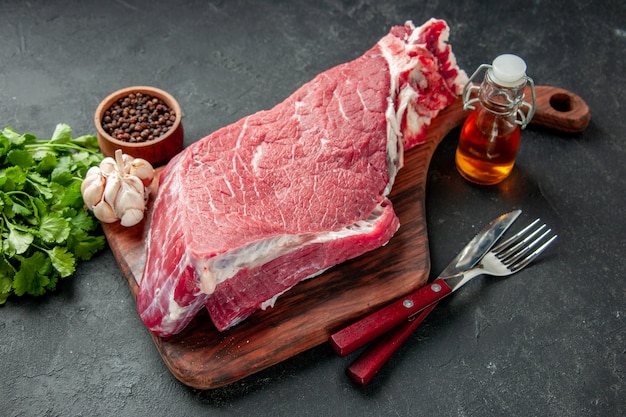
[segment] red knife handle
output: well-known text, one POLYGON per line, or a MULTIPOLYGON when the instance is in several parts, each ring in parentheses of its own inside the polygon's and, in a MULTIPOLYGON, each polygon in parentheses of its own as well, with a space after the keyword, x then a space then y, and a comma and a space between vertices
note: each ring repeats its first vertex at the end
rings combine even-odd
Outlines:
POLYGON ((332 335, 329 341, 337 353, 341 356, 345 356, 349 354, 399 325, 431 304, 440 300, 452 292, 451 288, 445 281, 438 278, 431 283, 381 309, 332 335))
POLYGON ((434 308, 438 303, 433 303, 418 314, 391 331, 389 335, 384 336, 374 343, 355 361, 347 368, 346 373, 351 380, 357 384, 363 386, 367 385, 373 377, 382 367, 392 355, 414 331, 434 308))

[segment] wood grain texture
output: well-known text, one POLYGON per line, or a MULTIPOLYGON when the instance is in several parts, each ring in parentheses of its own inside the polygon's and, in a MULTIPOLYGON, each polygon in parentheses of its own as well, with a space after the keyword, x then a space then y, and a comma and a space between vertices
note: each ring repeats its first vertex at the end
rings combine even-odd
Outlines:
MULTIPOLYGON (((151 334, 155 344, 171 373, 184 384, 199 389, 211 389, 227 385, 327 341, 330 334, 423 285, 429 277, 430 264, 424 202, 427 171, 432 156, 440 141, 454 128, 460 125, 467 115, 462 109, 460 98, 435 118, 429 129, 426 142, 405 153, 405 166, 399 173, 390 197, 401 224, 400 229, 387 245, 330 269, 316 278, 302 282, 280 297, 273 308, 257 312, 240 324, 224 332, 217 332, 204 308, 185 330, 174 336, 161 338, 151 334)), ((103 225, 109 245, 135 299, 145 260, 145 228, 143 222, 131 228, 125 228, 116 223, 103 225)), ((570 110, 555 110, 550 104, 551 94, 567 94, 571 97, 578 98, 568 91, 549 87, 536 87, 537 95, 547 98, 537 102, 537 112, 533 121, 550 128, 568 126, 568 132, 583 130, 587 125, 572 120, 580 120, 579 102, 574 100, 570 110)))

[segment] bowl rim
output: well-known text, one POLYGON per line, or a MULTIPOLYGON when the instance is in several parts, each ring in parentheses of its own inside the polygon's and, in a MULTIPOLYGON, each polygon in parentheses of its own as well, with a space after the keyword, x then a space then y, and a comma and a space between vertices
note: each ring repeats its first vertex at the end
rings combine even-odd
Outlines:
POLYGON ((127 87, 114 91, 103 99, 97 107, 94 116, 94 122, 98 133, 108 141, 121 147, 134 148, 140 148, 150 146, 154 146, 166 140, 176 132, 181 124, 182 120, 182 110, 177 100, 169 93, 159 88, 150 86, 140 85, 142 86, 133 86, 127 87), (171 108, 176 112, 176 118, 171 128, 164 134, 155 139, 139 142, 130 142, 117 139, 108 134, 102 126, 102 118, 105 111, 107 110, 120 98, 136 92, 146 93, 156 97, 162 100, 171 108))

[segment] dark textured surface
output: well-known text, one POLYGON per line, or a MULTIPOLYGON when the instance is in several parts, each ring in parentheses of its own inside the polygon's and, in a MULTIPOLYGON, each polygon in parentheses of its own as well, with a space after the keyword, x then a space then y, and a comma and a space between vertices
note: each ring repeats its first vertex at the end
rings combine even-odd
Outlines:
POLYGON ((97 103, 114 89, 137 84, 155 85, 175 95, 183 108, 187 144, 247 114, 274 105, 318 72, 362 54, 394 25, 411 18, 418 25, 432 16, 447 19, 452 29, 451 39, 459 64, 469 72, 504 51, 523 55, 537 84, 567 88, 584 98, 592 110, 592 122, 585 133, 570 137, 534 129, 525 131, 516 169, 510 178, 496 187, 478 187, 463 181, 455 170, 453 160, 457 131, 442 141, 429 170, 426 205, 433 268, 435 275, 482 225, 501 212, 521 207, 524 221, 540 216, 561 234, 557 244, 536 264, 511 279, 478 278, 452 297, 442 302, 367 388, 356 388, 342 372, 354 357, 338 358, 326 344, 220 390, 201 392, 187 388, 170 375, 138 317, 128 289, 109 250, 79 267, 73 279, 66 281, 58 292, 40 299, 11 299, 0 311, 0 405, 3 415, 294 415, 589 416, 626 415, 626 293, 624 289, 625 215, 624 86, 626 82, 626 4, 612 1, 385 2, 189 1, 156 2, 127 0, 111 1, 0 1, 0 124, 47 137, 59 121, 69 123, 77 134, 95 133, 92 120, 97 103))

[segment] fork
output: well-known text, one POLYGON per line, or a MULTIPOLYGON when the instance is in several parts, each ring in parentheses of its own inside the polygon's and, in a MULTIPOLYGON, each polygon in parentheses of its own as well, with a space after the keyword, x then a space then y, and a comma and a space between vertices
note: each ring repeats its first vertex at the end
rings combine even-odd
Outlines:
MULTIPOLYGON (((477 266, 459 274, 460 282, 454 287, 457 288, 478 275, 505 276, 511 275, 526 267, 534 260, 557 238, 556 233, 550 237, 551 229, 544 230, 547 226, 543 224, 536 228, 535 227, 541 220, 538 218, 513 236, 491 249, 481 260, 477 266)), ((354 362, 345 371, 352 381, 360 385, 366 385, 390 357, 434 308, 439 302, 435 302, 396 328, 371 346, 354 362)))

